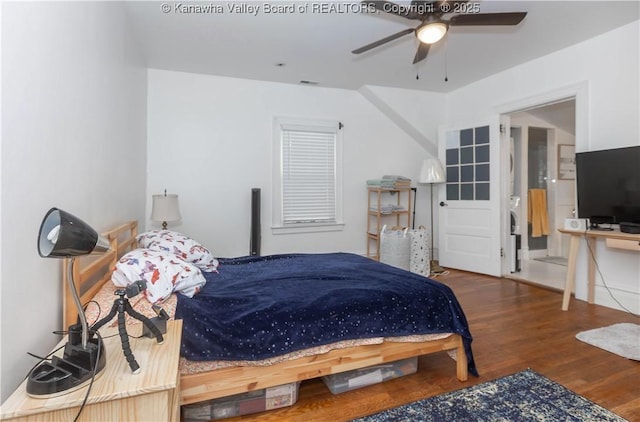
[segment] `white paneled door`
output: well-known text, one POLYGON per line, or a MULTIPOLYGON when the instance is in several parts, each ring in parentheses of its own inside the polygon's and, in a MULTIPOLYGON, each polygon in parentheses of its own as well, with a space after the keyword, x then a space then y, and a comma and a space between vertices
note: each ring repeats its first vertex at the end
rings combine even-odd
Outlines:
POLYGON ((439 260, 441 266, 497 276, 501 276, 501 262, 500 161, 500 151, 501 139, 499 115, 494 118, 471 124, 458 125, 441 129, 439 143, 439 156, 445 167, 447 179, 444 186, 438 185, 439 220, 438 240, 439 260))

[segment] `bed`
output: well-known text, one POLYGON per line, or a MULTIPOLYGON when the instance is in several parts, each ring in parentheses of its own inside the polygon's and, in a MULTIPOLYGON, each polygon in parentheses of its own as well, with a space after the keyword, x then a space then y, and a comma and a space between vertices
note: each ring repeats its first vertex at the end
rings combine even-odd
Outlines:
MULTIPOLYGON (((221 347, 213 356, 202 354, 198 357, 198 345, 191 342, 194 335, 184 335, 190 330, 192 309, 207 305, 206 301, 221 293, 207 293, 206 287, 191 300, 174 293, 162 306, 172 315, 176 314, 183 320, 183 353, 194 356, 196 360, 180 359, 180 404, 184 405, 226 396, 304 380, 412 357, 446 351, 452 355, 452 369, 455 364, 457 380, 466 381, 469 373, 477 375, 470 346, 472 341, 464 314, 449 288, 437 282, 430 280, 445 297, 445 301, 454 311, 449 317, 452 329, 446 331, 447 324, 431 324, 432 328, 406 328, 407 320, 395 323, 393 330, 400 328, 399 334, 388 332, 388 328, 379 328, 380 335, 351 334, 344 330, 344 315, 351 315, 350 310, 336 321, 327 322, 339 335, 326 337, 311 346, 302 340, 303 348, 298 345, 285 352, 279 344, 276 356, 265 355, 265 350, 254 350, 239 359, 227 354, 229 347, 221 347)), ((137 247, 136 237, 138 233, 137 222, 130 221, 103 234, 111 243, 111 251, 97 258, 85 257, 74 261, 72 271, 82 302, 101 301, 102 312, 108 312, 115 288, 110 281, 112 269, 121 256, 137 247)), ((294 254, 269 257, 249 257, 221 260, 220 274, 224 274, 227 268, 249 264, 254 268, 257 262, 268 267, 271 261, 281 262, 291 259, 321 259, 315 255, 294 254)), ((344 259, 348 268, 373 265, 371 269, 411 274, 365 258, 350 254, 330 254, 326 257, 332 262, 344 259)), ((65 260, 63 266, 64 289, 63 304, 63 323, 67 326, 77 318, 70 292, 67 288, 66 269, 71 261, 65 260)), ((130 299, 134 309, 148 316, 156 315, 146 300, 138 297, 130 299)), ((330 279, 333 284, 343 277, 330 276, 332 268, 324 268, 315 279, 330 279)), ((334 292, 321 298, 317 313, 328 307, 327 299, 341 296, 334 292)), ((311 271, 314 265, 325 266, 326 261, 303 261, 304 271, 311 271)), ((311 312, 311 320, 306 322, 309 329, 322 315, 311 312)), ((89 321, 95 321, 99 315, 90 315, 92 307, 88 306, 86 312, 89 321)), ((391 303, 401 296, 393 293, 391 303)), ((265 318, 257 313, 254 318, 265 318)), ((233 291, 247 289, 234 287, 233 291)), ((320 288, 314 283, 314 290, 320 288)), ((238 326, 236 319, 232 326, 238 326)), ((262 274, 262 270, 253 273, 262 274)))

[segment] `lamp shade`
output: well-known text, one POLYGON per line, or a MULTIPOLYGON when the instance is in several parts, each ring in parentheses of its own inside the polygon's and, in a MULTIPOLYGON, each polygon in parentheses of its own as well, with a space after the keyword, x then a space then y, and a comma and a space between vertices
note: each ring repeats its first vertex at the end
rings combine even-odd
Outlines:
POLYGON ((422 165, 418 182, 421 183, 442 183, 446 181, 445 171, 442 164, 438 158, 432 157, 424 160, 422 165))
POLYGON ((41 257, 54 257, 63 258, 83 255, 87 255, 93 252, 103 252, 108 251, 110 246, 108 240, 98 234, 93 228, 77 217, 62 210, 55 208, 51 208, 45 216, 41 224, 38 236, 38 252, 41 257))
POLYGON ((152 205, 151 220, 165 222, 177 221, 181 219, 180 211, 179 208, 178 195, 174 194, 159 194, 151 196, 153 200, 152 205))

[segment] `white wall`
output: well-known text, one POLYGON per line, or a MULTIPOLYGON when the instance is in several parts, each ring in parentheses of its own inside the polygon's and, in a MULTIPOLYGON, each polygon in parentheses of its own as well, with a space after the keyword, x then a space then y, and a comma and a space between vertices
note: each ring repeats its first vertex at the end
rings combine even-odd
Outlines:
POLYGON ((640 85, 639 70, 639 20, 622 27, 573 46, 502 72, 453 92, 447 96, 447 119, 475 118, 492 113, 505 104, 525 99, 587 81, 588 89, 589 136, 584 144, 577 145, 578 151, 592 150, 635 145, 640 144, 640 122, 638 118, 640 85))
POLYGON ((6 400, 36 362, 27 352, 45 355, 60 340, 52 331, 61 329, 61 261, 53 259, 42 259, 37 255, 36 240, 41 220, 49 207, 56 206, 78 216, 100 231, 132 218, 144 219, 145 196, 146 72, 135 47, 120 4, 103 2, 2 2, 2 123, 1 190, 2 212, 0 343, 1 401, 6 400))
MULTIPOLYGON (((294 252, 310 252, 343 251, 364 253, 366 249, 366 217, 367 201, 366 180, 388 174, 401 174, 416 180, 422 160, 429 154, 421 146, 380 112, 356 91, 292 85, 156 70, 149 70, 147 215, 150 215, 150 194, 164 191, 179 194, 182 219, 175 229, 190 235, 209 247, 216 256, 236 256, 249 254, 250 210, 250 191, 254 186, 262 189, 262 254, 294 252), (337 120, 343 122, 344 196, 345 231, 307 234, 272 235, 270 229, 272 211, 271 192, 272 123, 275 116, 337 120)), ((418 224, 426 223, 426 191, 420 187, 418 224)), ((147 221, 148 227, 156 227, 147 221)))
POLYGON ((438 135, 439 125, 444 121, 445 113, 444 102, 447 94, 431 92, 376 86, 363 86, 358 91, 400 128, 413 138, 429 152, 431 156, 437 156, 438 135))
MULTIPOLYGON (((576 45, 492 76, 451 93, 447 97, 447 119, 451 122, 496 114, 498 110, 505 112, 505 104, 525 103, 528 99, 563 90, 567 87, 587 84, 587 94, 577 99, 576 148, 578 152, 591 150, 640 145, 640 59, 639 55, 640 21, 635 22, 576 45), (586 108, 586 116, 580 116, 582 106, 586 108), (586 119, 583 129, 581 117, 586 119)), ((640 314, 640 254, 607 250, 598 244, 598 262, 607 283, 616 297, 627 307, 640 314)), ((587 277, 586 252, 583 248, 578 262, 576 296, 580 299, 586 299, 587 277)), ((596 303, 617 308, 600 282, 596 282, 596 303)))
POLYGON ((445 117, 445 109, 444 105, 446 94, 442 93, 376 86, 366 86, 369 89, 382 99, 414 126, 435 146, 437 152, 438 135, 439 125, 441 125, 445 117))

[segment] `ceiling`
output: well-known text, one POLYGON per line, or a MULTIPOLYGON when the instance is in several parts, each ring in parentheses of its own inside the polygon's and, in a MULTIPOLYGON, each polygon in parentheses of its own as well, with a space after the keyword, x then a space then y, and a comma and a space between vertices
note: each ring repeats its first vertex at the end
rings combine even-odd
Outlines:
MULTIPOLYGON (((287 0, 180 2, 148 0, 124 3, 148 66, 153 68, 297 84, 305 80, 326 87, 357 89, 364 85, 373 85, 441 92, 448 92, 501 71, 588 39, 640 18, 639 1, 507 1, 485 0, 479 2, 481 12, 527 11, 527 17, 516 27, 452 27, 442 41, 432 46, 427 59, 415 65, 411 64, 417 47, 417 39, 411 34, 359 55, 351 54, 352 50, 410 27, 416 27, 420 22, 388 14, 357 13, 360 3, 356 1, 331 2, 326 0, 304 2, 287 0), (265 5, 293 6, 294 12, 266 13, 265 5), (213 13, 184 13, 187 6, 199 5, 213 13), (232 6, 243 8, 233 12, 228 8, 232 6), (259 8, 255 15, 250 8, 259 8)), ((407 6, 409 1, 396 1, 407 6)))
POLYGON ((575 127, 576 123, 575 114, 576 112, 575 99, 570 99, 547 104, 510 114, 512 118, 524 115, 531 115, 541 120, 546 122, 550 125, 558 128, 570 134, 575 135, 575 127))

